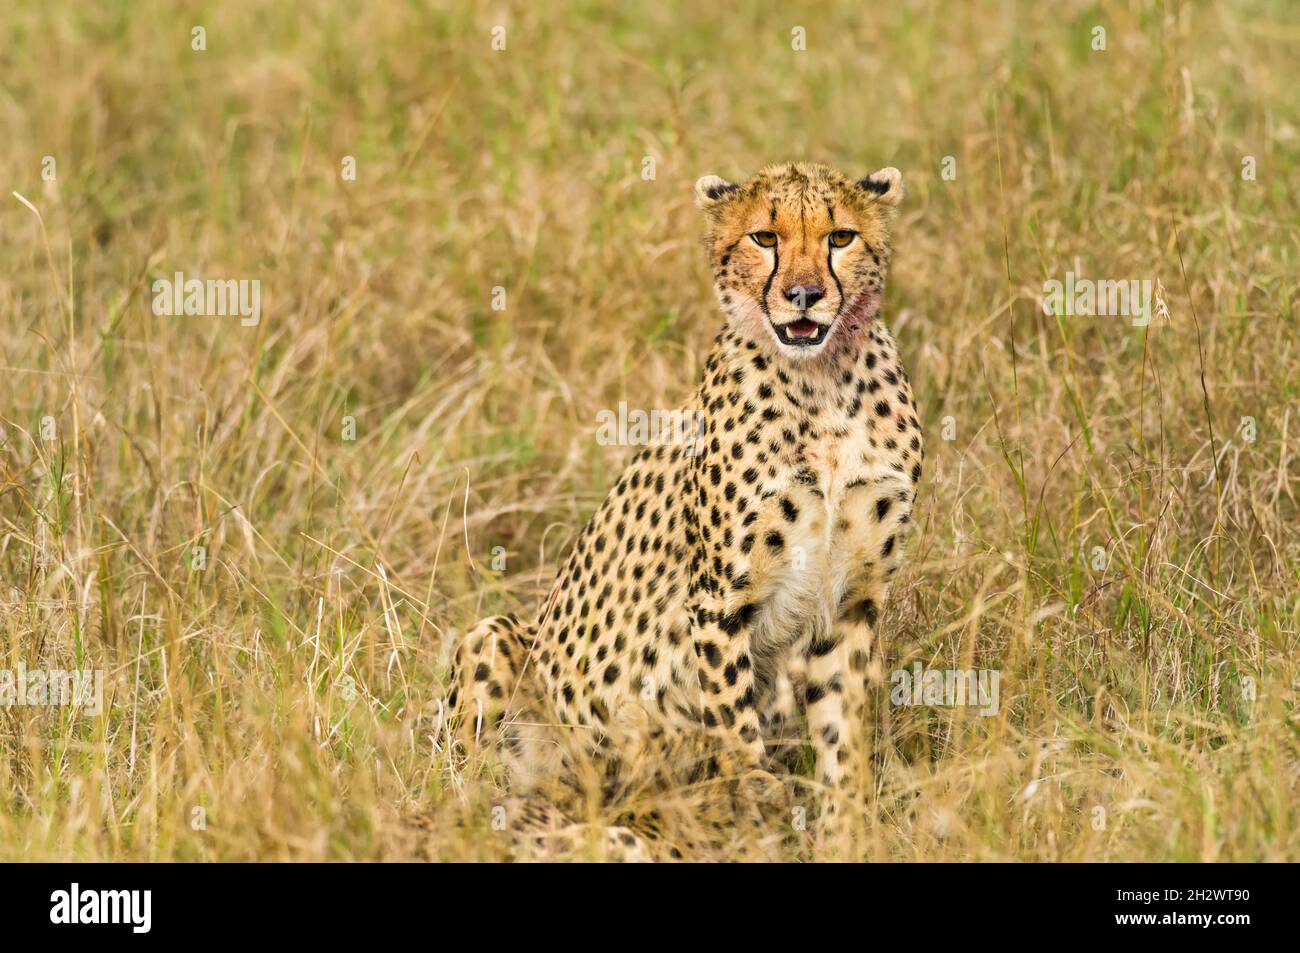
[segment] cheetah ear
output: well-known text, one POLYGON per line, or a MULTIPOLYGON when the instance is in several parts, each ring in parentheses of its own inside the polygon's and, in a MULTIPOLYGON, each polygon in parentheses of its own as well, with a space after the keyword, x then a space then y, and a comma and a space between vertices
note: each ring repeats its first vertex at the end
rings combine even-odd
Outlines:
POLYGON ((730 193, 738 189, 738 185, 727 181, 716 175, 705 175, 698 179, 694 186, 695 203, 698 208, 707 209, 730 193))
POLYGON ((856 184, 879 202, 892 208, 896 208, 900 205, 904 195, 904 189, 901 173, 895 167, 887 167, 870 174, 856 184))

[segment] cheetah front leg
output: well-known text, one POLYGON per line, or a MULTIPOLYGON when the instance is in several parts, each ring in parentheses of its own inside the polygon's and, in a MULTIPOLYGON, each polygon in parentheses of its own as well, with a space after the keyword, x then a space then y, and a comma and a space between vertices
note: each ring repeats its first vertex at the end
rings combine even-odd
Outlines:
POLYGON ((736 760, 741 769, 762 769, 765 764, 765 752, 756 700, 756 682, 750 648, 755 608, 753 603, 728 607, 721 598, 705 597, 701 602, 692 632, 701 695, 700 718, 705 729, 720 739, 726 749, 725 755, 736 760))
POLYGON ((807 711, 812 745, 816 756, 817 778, 829 788, 858 793, 866 777, 869 756, 866 740, 867 709, 872 677, 872 653, 879 650, 876 630, 879 608, 885 596, 884 586, 873 579, 849 593, 830 633, 811 642, 808 651, 807 711))
POLYGON ((757 811, 781 811, 789 805, 785 785, 766 769, 766 755, 757 700, 757 681, 751 652, 754 623, 758 603, 741 601, 738 593, 733 593, 734 602, 729 604, 719 597, 707 597, 701 600, 692 634, 701 692, 700 713, 703 726, 720 744, 713 775, 736 781, 740 793, 757 811))
POLYGON ((867 584, 850 593, 829 632, 811 640, 808 653, 807 715, 818 780, 825 787, 819 824, 824 840, 834 847, 851 845, 863 822, 869 779, 870 756, 867 729, 867 713, 872 674, 872 653, 879 650, 876 629, 878 607, 884 595, 883 585, 867 584))
POLYGON ((845 505, 842 521, 848 564, 858 569, 841 598, 829 633, 818 633, 809 645, 807 704, 811 741, 816 755, 818 779, 833 792, 827 800, 828 813, 834 813, 838 801, 853 805, 858 815, 869 784, 870 755, 867 732, 869 695, 881 674, 882 645, 877 625, 890 579, 898 567, 914 493, 909 487, 898 487, 893 479, 875 482, 876 493, 859 492, 852 506, 845 505))

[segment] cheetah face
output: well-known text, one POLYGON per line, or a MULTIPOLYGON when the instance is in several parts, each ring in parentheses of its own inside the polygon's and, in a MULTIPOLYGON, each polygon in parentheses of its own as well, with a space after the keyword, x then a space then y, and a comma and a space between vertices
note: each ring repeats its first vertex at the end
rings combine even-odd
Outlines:
POLYGON ((889 228, 904 192, 899 170, 886 167, 856 182, 825 166, 799 163, 768 167, 745 184, 734 184, 715 176, 703 176, 695 185, 696 204, 705 212, 709 228, 706 240, 717 294, 731 324, 746 338, 767 343, 788 359, 805 359, 821 355, 861 331, 876 315, 891 253, 889 228))

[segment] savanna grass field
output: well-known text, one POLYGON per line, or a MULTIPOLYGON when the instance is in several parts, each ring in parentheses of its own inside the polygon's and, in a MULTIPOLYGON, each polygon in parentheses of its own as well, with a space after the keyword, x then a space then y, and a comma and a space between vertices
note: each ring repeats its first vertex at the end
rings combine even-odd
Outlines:
MULTIPOLYGON (((0 702, 0 860, 498 860, 521 856, 493 813, 509 782, 490 751, 468 756, 450 743, 444 710, 449 654, 477 619, 500 610, 534 615, 570 545, 635 450, 596 439, 601 410, 681 406, 723 321, 713 294, 691 187, 706 172, 741 182, 768 163, 813 159, 857 175, 896 165, 908 186, 881 315, 895 333, 922 415, 927 454, 907 557, 881 621, 890 668, 987 669, 1001 674, 997 711, 891 704, 883 683, 870 730, 873 768, 857 857, 882 861, 1271 861, 1300 859, 1300 347, 1297 343, 1300 15, 1290 3, 1149 2, 800 4, 324 2, 16 1, 0 13, 0 671, 101 672, 102 705, 0 702), (1046 313, 1044 283, 1067 276, 1151 282, 1151 319, 1046 313), (153 288, 175 275, 260 281, 260 316, 158 314, 153 288)), ((699 846, 687 859, 819 859, 823 846, 792 817, 699 846)), ((684 793, 639 789, 633 804, 583 796, 564 807, 575 820, 610 825, 684 793)), ((593 837, 544 859, 602 859, 593 837)), ((817 792, 794 778, 792 800, 814 814, 817 792)))

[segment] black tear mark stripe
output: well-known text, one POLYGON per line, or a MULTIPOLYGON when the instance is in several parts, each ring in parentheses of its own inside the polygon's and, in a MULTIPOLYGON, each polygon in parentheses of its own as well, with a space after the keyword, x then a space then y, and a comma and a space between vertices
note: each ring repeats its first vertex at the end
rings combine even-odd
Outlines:
POLYGON ((838 317, 844 306, 844 295, 841 283, 837 275, 833 266, 833 251, 828 240, 827 263, 828 270, 835 283, 839 296, 839 304, 837 308, 836 316, 838 317))
POLYGON ((770 317, 770 312, 768 304, 768 295, 779 266, 779 245, 773 245, 773 265, 763 289, 761 301, 761 305, 764 315, 770 317))

